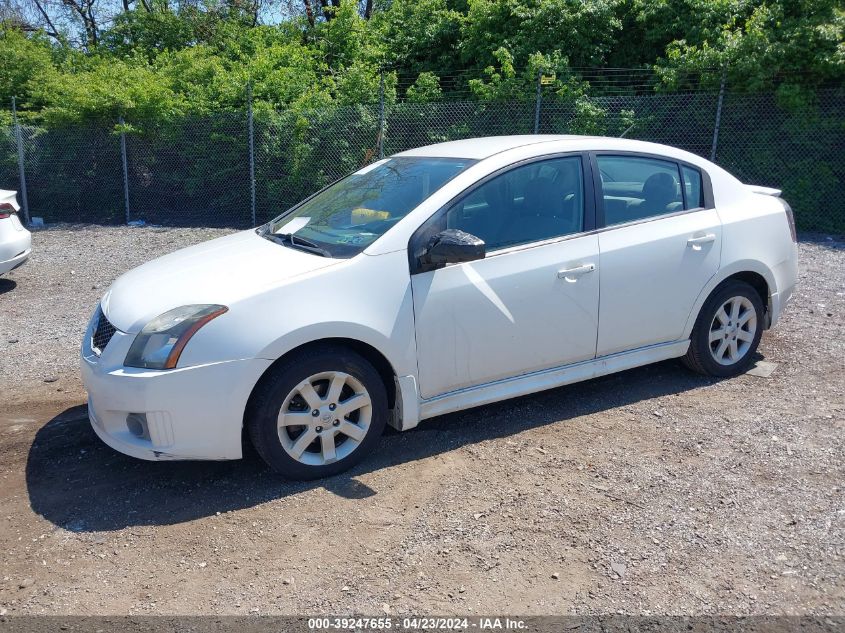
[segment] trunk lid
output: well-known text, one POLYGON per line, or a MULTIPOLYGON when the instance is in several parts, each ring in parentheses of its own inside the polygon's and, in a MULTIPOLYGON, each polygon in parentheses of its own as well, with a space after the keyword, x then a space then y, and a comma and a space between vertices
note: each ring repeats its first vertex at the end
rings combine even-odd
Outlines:
POLYGON ((757 194, 766 195, 774 197, 780 197, 782 193, 782 190, 774 188, 765 187, 756 185, 752 185, 746 184, 745 187, 750 191, 757 194))
POLYGON ((9 205, 16 212, 20 211, 20 207, 17 201, 16 196, 16 191, 8 190, 4 190, 0 189, 0 209, 2 209, 5 205, 9 205))

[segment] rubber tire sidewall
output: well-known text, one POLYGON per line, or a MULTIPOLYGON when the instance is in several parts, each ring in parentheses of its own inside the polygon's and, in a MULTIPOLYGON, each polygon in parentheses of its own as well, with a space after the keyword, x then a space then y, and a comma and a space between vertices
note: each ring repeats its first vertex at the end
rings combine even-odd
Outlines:
POLYGON ((691 336, 690 347, 684 360, 688 367, 696 371, 718 377, 730 377, 745 373, 753 362, 763 332, 765 313, 761 297, 751 285, 739 280, 729 280, 718 287, 706 301, 700 312, 691 336), (729 298, 743 296, 751 302, 756 312, 757 328, 751 346, 743 358, 733 365, 723 365, 717 362, 711 354, 709 341, 710 327, 717 311, 729 298))
POLYGON ((353 467, 371 452, 379 441, 387 422, 388 408, 386 389, 378 372, 366 359, 351 350, 335 347, 322 347, 295 354, 265 375, 256 387, 248 407, 246 425, 252 443, 263 460, 276 472, 290 479, 307 480, 329 477, 353 467), (277 420, 282 404, 289 393, 303 380, 310 376, 328 371, 341 371, 353 376, 362 383, 371 398, 372 416, 366 436, 359 446, 347 457, 331 464, 316 466, 299 463, 285 451, 278 436, 277 420))

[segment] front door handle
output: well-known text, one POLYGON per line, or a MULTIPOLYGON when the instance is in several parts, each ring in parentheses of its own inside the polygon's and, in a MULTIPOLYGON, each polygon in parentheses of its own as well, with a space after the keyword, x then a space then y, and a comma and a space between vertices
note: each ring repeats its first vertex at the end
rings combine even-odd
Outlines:
POLYGON ((698 237, 692 237, 687 240, 687 246, 693 248, 693 250, 701 250, 703 244, 715 242, 716 237, 713 233, 698 237))
POLYGON ((583 275, 591 272, 595 270, 595 265, 591 263, 568 269, 559 270, 557 274, 557 278, 564 279, 571 283, 577 281, 577 278, 583 275))

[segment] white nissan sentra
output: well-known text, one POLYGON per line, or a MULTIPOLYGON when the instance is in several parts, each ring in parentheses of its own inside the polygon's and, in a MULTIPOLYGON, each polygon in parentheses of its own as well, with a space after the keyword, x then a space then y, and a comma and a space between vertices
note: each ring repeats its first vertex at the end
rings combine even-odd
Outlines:
POLYGON ((277 472, 299 479, 327 476, 352 466, 374 448, 387 423, 403 431, 428 418, 676 357, 693 370, 719 377, 738 375, 750 366, 763 331, 776 323, 796 284, 796 235, 791 210, 776 190, 746 185, 706 159, 667 146, 621 139, 565 136, 511 136, 454 141, 404 152, 370 165, 320 191, 265 225, 171 253, 124 274, 104 295, 89 324, 82 346, 82 369, 93 428, 104 443, 142 459, 240 459, 244 429, 260 455, 277 472))
POLYGON ((24 228, 17 215, 20 208, 16 199, 16 191, 0 190, 0 275, 10 272, 25 263, 31 254, 31 233, 24 228))

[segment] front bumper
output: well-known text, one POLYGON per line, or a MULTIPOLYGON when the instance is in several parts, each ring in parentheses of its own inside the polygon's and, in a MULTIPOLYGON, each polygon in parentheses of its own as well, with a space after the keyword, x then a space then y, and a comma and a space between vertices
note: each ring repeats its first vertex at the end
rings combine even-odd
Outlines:
POLYGON ((123 360, 135 336, 117 331, 99 357, 91 349, 91 328, 90 324, 82 346, 81 370, 83 382, 88 392, 89 417, 94 431, 107 444, 118 451, 137 458, 152 460, 196 459, 205 460, 238 459, 242 457, 241 436, 244 412, 251 390, 272 361, 258 359, 236 360, 161 371, 123 367, 123 360), (128 414, 145 414, 147 431, 141 437, 132 432, 127 422, 128 414))

